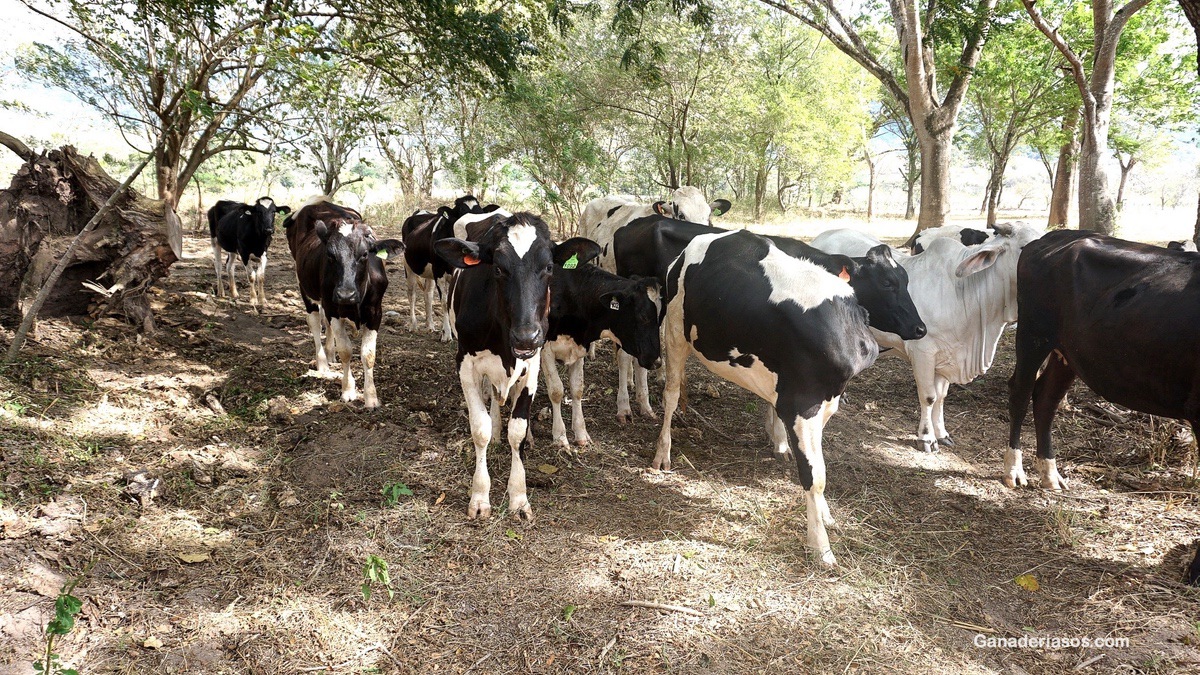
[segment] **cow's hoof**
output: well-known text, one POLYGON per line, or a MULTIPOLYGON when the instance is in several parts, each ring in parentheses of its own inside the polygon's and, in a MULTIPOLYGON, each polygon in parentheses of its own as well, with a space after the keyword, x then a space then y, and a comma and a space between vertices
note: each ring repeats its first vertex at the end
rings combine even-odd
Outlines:
POLYGON ((670 460, 662 460, 655 458, 650 467, 652 471, 670 472, 672 468, 670 460))
POLYGON ((1056 465, 1056 460, 1047 460, 1037 459, 1036 462, 1040 475, 1042 488, 1059 492, 1069 489, 1068 483, 1057 470, 1056 465))
POLYGON ((380 408, 380 403, 377 397, 373 396, 368 396, 364 398, 364 408, 368 410, 372 410, 380 408))
POLYGON ((467 516, 469 520, 479 519, 484 520, 491 518, 491 504, 485 499, 481 499, 473 496, 468 507, 467 516))
POLYGON ((834 568, 836 565, 836 559, 831 549, 826 549, 818 555, 821 565, 827 568, 834 568))
POLYGON ((940 446, 952 447, 956 445, 955 444, 951 437, 948 434, 947 436, 937 439, 937 444, 940 446))
POLYGON ((933 453, 938 451, 938 442, 935 440, 918 439, 916 443, 916 449, 922 452, 929 453, 933 453))
POLYGON ((585 436, 577 436, 575 440, 575 445, 580 448, 587 448, 591 444, 591 440, 589 436, 583 435, 585 436))
POLYGON ((523 500, 522 506, 517 507, 510 504, 510 513, 512 514, 513 520, 527 524, 533 524, 534 518, 531 507, 527 500, 523 500))
POLYGON ((629 412, 617 412, 617 419, 618 423, 624 425, 629 424, 632 420, 632 414, 629 412))
POLYGON ((1018 468, 1017 470, 1011 471, 1004 477, 1003 481, 1006 486, 1010 488, 1025 487, 1028 485, 1027 478, 1023 470, 1018 468))
POLYGON ((352 402, 358 398, 357 390, 353 389, 344 390, 341 395, 341 400, 348 403, 352 402))

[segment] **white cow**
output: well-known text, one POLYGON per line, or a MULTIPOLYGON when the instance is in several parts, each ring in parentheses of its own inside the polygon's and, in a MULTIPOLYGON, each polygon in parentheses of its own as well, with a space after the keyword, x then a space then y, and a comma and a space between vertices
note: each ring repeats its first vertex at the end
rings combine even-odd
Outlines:
POLYGON ((712 215, 719 216, 729 211, 731 204, 728 200, 720 199, 708 203, 700 189, 690 186, 684 186, 673 191, 668 200, 647 204, 616 196, 601 197, 590 201, 583 210, 579 226, 579 234, 595 241, 603 248, 599 264, 605 270, 615 273, 615 260, 611 246, 616 230, 639 218, 656 214, 697 223, 710 224, 712 215))
MULTIPOLYGON (((710 225, 712 215, 719 216, 729 211, 731 204, 728 200, 718 199, 708 203, 700 189, 685 185, 673 191, 668 200, 647 204, 616 196, 601 197, 590 201, 583 210, 579 226, 580 235, 597 242, 602 250, 598 263, 601 268, 616 273, 616 264, 612 243, 616 231, 636 219, 656 214, 681 220, 710 225)), ((652 418, 656 416, 649 402, 647 372, 639 366, 635 366, 633 357, 618 349, 617 417, 622 424, 632 419, 629 391, 630 376, 636 367, 636 395, 642 415, 652 418)), ((657 289, 650 291, 652 300, 657 305, 659 301, 657 289)))
MULTIPOLYGON (((928 330, 927 336, 921 340, 903 341, 893 334, 873 331, 881 347, 889 347, 912 363, 921 407, 921 419, 918 431, 919 446, 926 451, 935 451, 939 445, 954 445, 944 423, 944 402, 950 383, 965 384, 986 372, 993 362, 998 342, 1005 326, 1017 320, 1017 264, 1021 248, 1045 234, 1043 229, 1021 223, 996 225, 996 234, 980 245, 964 246, 955 235, 925 240, 923 254, 896 258, 908 273, 910 294, 928 330)), ((881 242, 862 232, 842 229, 822 233, 810 243, 825 252, 859 256, 881 242)))

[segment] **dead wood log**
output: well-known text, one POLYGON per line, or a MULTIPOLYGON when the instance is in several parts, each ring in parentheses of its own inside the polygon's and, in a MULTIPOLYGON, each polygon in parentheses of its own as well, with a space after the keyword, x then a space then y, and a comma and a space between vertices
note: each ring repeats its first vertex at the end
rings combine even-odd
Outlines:
MULTIPOLYGON (((0 191, 0 311, 19 316, 25 310, 71 242, 122 183, 108 175, 93 157, 80 155, 72 145, 40 154, 30 153, 6 189, 0 191)), ((89 316, 116 315, 152 331, 153 319, 146 290, 166 273, 181 254, 182 233, 176 213, 163 201, 148 198, 129 188, 117 197, 114 207, 102 216, 92 231, 84 233, 66 270, 41 309, 39 316, 89 316), (82 281, 96 281, 113 292, 105 296, 83 289, 82 281)), ((1 143, 17 152, 10 143, 1 143)))

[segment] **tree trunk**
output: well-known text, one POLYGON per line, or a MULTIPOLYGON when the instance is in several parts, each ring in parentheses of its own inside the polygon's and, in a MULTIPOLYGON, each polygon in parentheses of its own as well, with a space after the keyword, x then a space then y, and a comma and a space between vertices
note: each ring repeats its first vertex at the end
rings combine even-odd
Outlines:
POLYGON ((935 115, 916 124, 918 137, 921 147, 921 197, 916 232, 944 225, 951 208, 950 165, 952 150, 952 142, 955 126, 952 122, 935 135, 928 130, 927 125, 933 125, 935 115))
POLYGON ((1095 117, 1091 120, 1084 119, 1084 137, 1081 146, 1079 168, 1079 229, 1092 231, 1111 236, 1115 230, 1115 209, 1111 194, 1107 170, 1102 163, 1107 154, 1107 145, 1108 121, 1106 113, 1103 119, 1095 117))
POLYGON ((1121 171, 1115 207, 1118 213, 1123 210, 1123 204, 1124 194, 1128 176, 1131 172, 1138 162, 1137 158, 1131 156, 1128 163, 1122 161, 1118 159, 1121 171))
POLYGON ((873 200, 875 188, 876 168, 876 164, 868 154, 865 154, 866 160, 868 164, 869 170, 868 197, 866 215, 866 219, 868 223, 872 222, 873 216, 873 200))
POLYGON ((916 194, 915 190, 917 181, 920 175, 918 151, 910 148, 908 152, 908 171, 903 175, 906 185, 906 202, 905 219, 910 220, 914 218, 916 213, 915 202, 916 194))
POLYGON ((1048 222, 1048 227, 1066 227, 1068 223, 1069 206, 1078 146, 1076 131, 1080 112, 1078 106, 1074 106, 1063 113, 1062 130, 1066 139, 1060 150, 1053 181, 1048 222))
MULTIPOLYGON (((121 184, 106 173, 94 158, 80 156, 72 146, 65 147, 27 160, 14 175, 9 188, 0 191, 0 311, 20 313, 36 293, 71 240, 121 184)), ((130 188, 98 225, 81 240, 73 259, 39 314, 43 316, 118 314, 148 329, 154 328, 146 290, 166 273, 181 253, 182 229, 175 212, 166 201, 147 198, 130 188), (81 289, 80 282, 94 280, 115 291, 108 297, 81 289)))
POLYGON ((761 164, 755 174, 754 207, 753 211, 755 220, 761 220, 766 189, 768 168, 761 164))
POLYGON ((998 216, 998 208, 1002 194, 1003 188, 1003 178, 1006 168, 1006 161, 1000 160, 994 162, 992 171, 988 185, 987 220, 987 226, 992 229, 996 225, 998 216))
MULTIPOLYGON (((1200 73, 1200 0, 1179 0, 1180 3, 1189 22, 1192 26, 1196 34, 1198 47, 1197 54, 1197 69, 1200 73)), ((1194 232, 1193 241, 1200 247, 1200 196, 1198 196, 1197 213, 1197 219, 1194 228, 1194 232)))

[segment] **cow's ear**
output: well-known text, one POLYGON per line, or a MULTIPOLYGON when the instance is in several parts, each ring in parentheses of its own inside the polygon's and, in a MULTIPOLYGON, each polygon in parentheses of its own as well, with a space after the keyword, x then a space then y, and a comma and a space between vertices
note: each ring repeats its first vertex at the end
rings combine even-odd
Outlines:
POLYGON ((314 231, 315 231, 322 242, 327 241, 329 234, 328 227, 324 221, 318 219, 313 224, 314 231))
POLYGON ((885 266, 894 266, 894 261, 891 252, 890 247, 885 244, 881 244, 868 250, 866 257, 872 263, 885 266))
POLYGON ((276 207, 276 212, 279 214, 284 214, 284 215, 288 214, 292 212, 292 209, 288 206, 284 205, 276 207))
POLYGON ((584 265, 600 256, 602 250, 599 244, 589 239, 582 237, 574 237, 554 246, 553 253, 553 259, 555 267, 562 267, 574 258, 575 267, 584 265))
POLYGON ((657 214, 664 217, 672 218, 672 213, 667 206, 668 202, 664 201, 657 201, 652 206, 652 210, 657 214))
POLYGON ((955 276, 961 278, 977 273, 995 264, 998 259, 1004 252, 1004 248, 996 248, 988 247, 980 250, 964 259, 957 267, 955 271, 955 276))
POLYGON ((447 238, 435 242, 434 247, 436 253, 452 267, 462 269, 478 265, 482 262, 490 262, 490 260, 485 260, 477 243, 454 238, 447 238))
POLYGON ((384 260, 388 259, 390 256, 399 254, 404 251, 404 245, 402 241, 395 239, 387 239, 374 243, 370 248, 370 253, 384 260))
POLYGON ((710 204, 711 214, 713 216, 720 216, 726 213, 731 209, 732 205, 730 201, 725 199, 717 199, 710 204))

